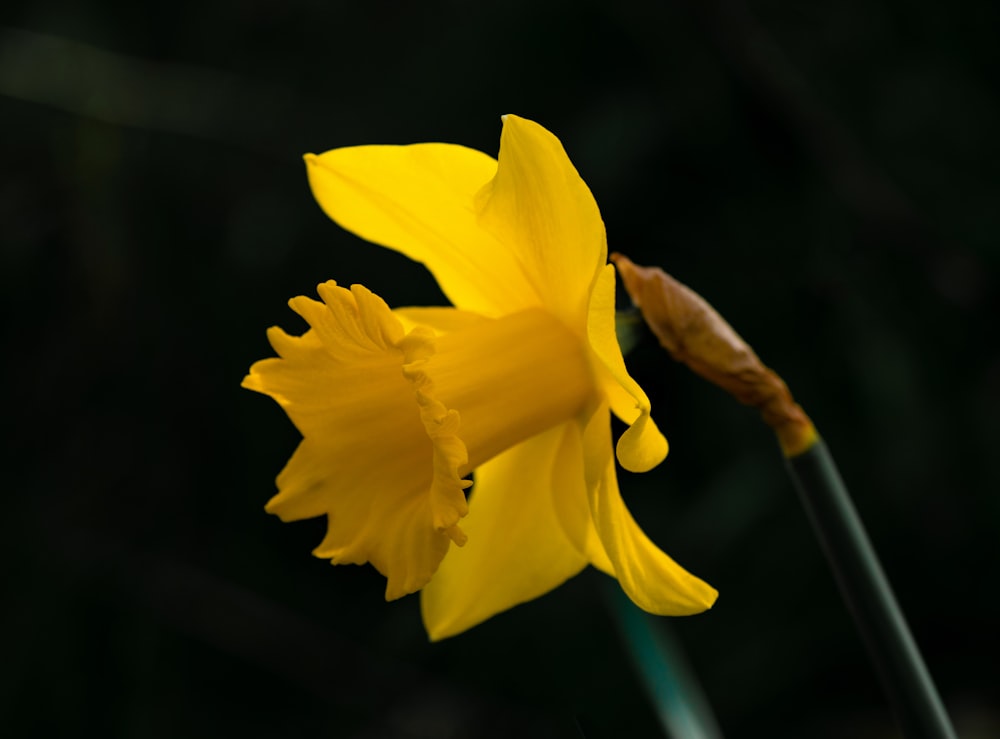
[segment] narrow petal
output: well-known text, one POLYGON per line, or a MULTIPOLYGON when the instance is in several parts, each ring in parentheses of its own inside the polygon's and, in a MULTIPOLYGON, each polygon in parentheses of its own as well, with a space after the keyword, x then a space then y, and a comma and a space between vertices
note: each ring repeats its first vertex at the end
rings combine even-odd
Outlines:
POLYGON ((448 144, 418 144, 407 146, 363 146, 335 149, 320 155, 308 154, 305 159, 313 195, 328 216, 344 228, 365 239, 397 251, 426 265, 454 306, 492 317, 538 303, 513 252, 479 225, 475 208, 476 195, 497 172, 497 162, 491 156, 465 147, 448 144))
POLYGON ((562 484, 554 492, 554 499, 559 521, 565 535, 589 563, 609 575, 614 576, 614 568, 598 535, 590 509, 587 483, 584 476, 585 467, 583 441, 583 426, 575 421, 565 425, 556 460, 556 469, 563 471, 562 484))
POLYGON ((563 467, 560 452, 566 427, 559 426, 521 443, 478 468, 471 498, 469 515, 463 520, 463 528, 470 536, 464 548, 453 550, 442 563, 434 577, 421 593, 421 605, 425 625, 431 640, 437 640, 458 634, 509 608, 543 595, 576 574, 587 564, 587 560, 564 536, 553 502, 553 496, 580 493, 583 486, 581 466, 563 467))
POLYGON ((480 221, 503 245, 514 253, 534 291, 554 313, 571 325, 581 326, 587 311, 586 301, 592 282, 607 257, 606 234, 599 210, 591 192, 571 162, 558 138, 537 123, 508 114, 504 119, 496 177, 480 193, 480 221))
POLYGON ((688 615, 701 612, 711 607, 717 598, 717 591, 701 580, 687 572, 657 547, 638 526, 625 506, 619 491, 613 456, 610 452, 610 420, 607 407, 601 407, 594 413, 584 432, 584 444, 590 508, 598 534, 613 565, 615 574, 622 588, 637 605, 648 612, 661 615, 688 615))
POLYGON ((617 445, 618 458, 623 467, 632 472, 645 472, 662 462, 668 451, 667 441, 650 416, 651 407, 648 397, 627 371, 615 331, 615 274, 613 265, 605 265, 595 283, 589 306, 588 335, 591 347, 603 366, 603 386, 614 414, 630 425, 620 438, 617 445))

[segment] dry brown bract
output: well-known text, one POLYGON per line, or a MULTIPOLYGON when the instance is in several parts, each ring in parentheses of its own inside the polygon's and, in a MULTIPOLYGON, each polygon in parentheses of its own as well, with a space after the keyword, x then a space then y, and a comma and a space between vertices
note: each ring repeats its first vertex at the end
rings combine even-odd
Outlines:
POLYGON ((763 419, 775 432, 785 456, 801 454, 814 444, 817 436, 814 426, 800 406, 795 403, 787 386, 777 374, 765 366, 749 346, 706 300, 659 268, 638 266, 621 254, 612 254, 610 258, 616 266, 629 295, 662 345, 672 356, 706 379, 724 389, 742 403, 758 409, 763 419))

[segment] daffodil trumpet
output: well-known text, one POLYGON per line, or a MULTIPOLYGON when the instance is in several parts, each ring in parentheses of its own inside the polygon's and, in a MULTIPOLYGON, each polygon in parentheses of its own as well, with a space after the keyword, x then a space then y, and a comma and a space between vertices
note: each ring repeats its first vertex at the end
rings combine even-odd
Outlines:
POLYGON ((278 357, 255 362, 243 385, 277 400, 304 437, 277 481, 279 491, 266 508, 287 521, 326 515, 329 530, 314 553, 337 564, 370 562, 387 578, 387 600, 420 590, 423 621, 432 640, 455 635, 519 603, 541 596, 591 564, 615 578, 632 601, 649 613, 689 615, 712 607, 717 591, 679 566, 645 535, 624 505, 617 483, 615 457, 629 471, 645 472, 664 460, 668 445, 652 419, 649 399, 627 372, 615 334, 615 272, 608 263, 605 231, 597 205, 556 137, 533 121, 505 115, 498 158, 453 144, 348 147, 306 157, 309 181, 318 203, 335 222, 361 237, 425 264, 454 307, 392 309, 364 286, 319 285, 319 301, 299 296, 289 304, 310 326, 300 337, 272 328, 268 335, 278 357), (629 426, 613 447, 611 412, 629 426))

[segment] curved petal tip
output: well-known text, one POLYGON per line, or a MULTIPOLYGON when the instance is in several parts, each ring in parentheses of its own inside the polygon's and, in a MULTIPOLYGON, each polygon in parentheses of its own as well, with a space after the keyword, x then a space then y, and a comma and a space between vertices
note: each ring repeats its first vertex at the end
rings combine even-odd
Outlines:
POLYGON ((662 462, 667 455, 669 447, 667 441, 650 416, 648 411, 643 411, 635 421, 621 436, 616 445, 616 454, 619 461, 624 468, 631 472, 647 472, 662 462))

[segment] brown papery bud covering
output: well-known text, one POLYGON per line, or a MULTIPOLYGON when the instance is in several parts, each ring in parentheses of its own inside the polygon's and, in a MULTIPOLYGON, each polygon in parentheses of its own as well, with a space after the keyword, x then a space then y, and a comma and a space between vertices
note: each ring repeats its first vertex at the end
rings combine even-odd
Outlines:
POLYGON ((675 360, 685 364, 699 375, 722 388, 742 403, 758 409, 764 421, 775 431, 784 454, 789 457, 803 453, 815 443, 817 434, 813 424, 799 405, 795 403, 787 386, 777 374, 765 366, 749 346, 707 301, 659 268, 638 266, 622 255, 612 253, 611 257, 631 298, 662 345, 675 360))

